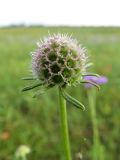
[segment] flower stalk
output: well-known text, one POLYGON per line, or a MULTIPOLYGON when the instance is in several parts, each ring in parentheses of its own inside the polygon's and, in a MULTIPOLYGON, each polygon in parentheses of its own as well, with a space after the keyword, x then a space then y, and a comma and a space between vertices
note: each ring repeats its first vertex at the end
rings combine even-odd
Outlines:
POLYGON ((93 160, 95 160, 99 159, 98 146, 99 148, 99 136, 98 125, 96 115, 96 106, 95 108, 96 100, 96 89, 95 91, 93 87, 91 90, 88 90, 88 98, 90 110, 91 116, 92 125, 93 129, 93 160))
POLYGON ((85 75, 97 76, 96 74, 92 73, 86 73, 87 68, 91 65, 88 60, 88 56, 86 52, 86 49, 73 38, 72 37, 67 35, 68 34, 53 34, 52 36, 50 35, 42 40, 42 41, 38 43, 37 49, 33 52, 32 51, 32 56, 31 67, 32 75, 29 77, 24 78, 23 80, 26 80, 30 82, 30 84, 22 89, 23 92, 26 91, 34 90, 35 94, 34 93, 34 98, 38 96, 42 93, 42 90, 47 90, 56 86, 59 90, 60 114, 61 132, 62 132, 63 144, 64 154, 65 160, 72 160, 71 156, 69 140, 68 127, 67 118, 66 101, 76 107, 80 109, 85 110, 85 109, 84 105, 66 92, 67 87, 72 86, 76 86, 80 84, 85 83, 90 84, 96 86, 99 90, 99 86, 95 83, 90 81, 84 80, 83 79, 85 75))
POLYGON ((62 139, 64 152, 65 158, 67 160, 72 160, 71 155, 70 147, 69 138, 68 127, 67 116, 66 101, 62 95, 61 90, 59 87, 59 96, 60 110, 60 119, 61 129, 62 139))
POLYGON ((104 151, 105 149, 103 145, 101 144, 99 134, 98 124, 97 120, 96 111, 96 90, 93 88, 94 84, 97 84, 98 86, 104 84, 108 82, 108 81, 107 77, 103 76, 93 76, 88 74, 88 75, 84 77, 84 80, 90 82, 85 84, 85 88, 89 89, 87 90, 88 98, 89 108, 90 106, 91 119, 93 131, 93 158, 91 159, 96 160, 102 160, 106 159, 104 157, 104 151))
POLYGON ((93 143, 92 158, 94 160, 102 160, 106 159, 104 157, 104 146, 101 144, 100 139, 98 124, 96 112, 96 90, 94 88, 90 88, 92 89, 88 90, 88 100, 90 109, 91 117, 93 132, 93 143))

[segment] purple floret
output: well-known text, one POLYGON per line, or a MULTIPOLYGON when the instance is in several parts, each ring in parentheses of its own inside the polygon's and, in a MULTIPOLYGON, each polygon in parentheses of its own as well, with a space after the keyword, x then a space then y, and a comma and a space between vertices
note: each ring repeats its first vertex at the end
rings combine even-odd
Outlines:
MULTIPOLYGON (((84 76, 84 80, 93 82, 99 85, 107 83, 108 81, 107 77, 103 76, 98 77, 92 76, 84 76)), ((85 86, 86 88, 90 88, 94 86, 93 85, 89 83, 86 83, 85 86)))

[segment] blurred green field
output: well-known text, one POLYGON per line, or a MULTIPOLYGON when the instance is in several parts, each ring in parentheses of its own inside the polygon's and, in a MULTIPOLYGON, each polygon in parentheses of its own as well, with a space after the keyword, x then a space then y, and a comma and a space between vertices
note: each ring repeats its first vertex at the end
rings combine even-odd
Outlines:
MULTIPOLYGON (((32 92, 28 93, 21 93, 20 90, 26 84, 20 79, 29 74, 29 69, 31 57, 29 53, 35 49, 37 41, 43 36, 48 35, 48 31, 51 33, 65 33, 72 34, 81 43, 87 48, 90 58, 94 65, 91 70, 101 75, 104 75, 108 77, 109 81, 106 85, 102 86, 100 91, 97 96, 97 116, 99 124, 100 135, 101 141, 105 149, 105 160, 120 160, 120 84, 120 28, 101 28, 57 27, 43 27, 37 28, 0 28, 0 160, 13 160, 13 155, 18 147, 23 144, 30 146, 31 152, 27 159, 32 160, 59 160, 61 151, 59 117, 59 109, 57 91, 55 87, 44 94, 38 99, 32 99, 32 92)), ((80 86, 69 89, 69 93, 83 102, 86 106, 86 111, 82 111, 75 108, 68 104, 68 117, 73 160, 77 160, 76 155, 79 151, 83 156, 83 160, 91 160, 90 152, 92 147, 92 129, 86 91, 83 86, 80 86)))

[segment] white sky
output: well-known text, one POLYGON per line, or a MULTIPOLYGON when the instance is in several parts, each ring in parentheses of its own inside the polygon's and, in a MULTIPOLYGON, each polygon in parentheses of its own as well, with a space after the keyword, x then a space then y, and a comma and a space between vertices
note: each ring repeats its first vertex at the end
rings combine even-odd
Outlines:
POLYGON ((4 25, 25 23, 26 25, 33 24, 55 25, 91 25, 96 26, 102 25, 106 26, 110 25, 115 26, 120 26, 120 0, 0 0, 0 26, 4 25))

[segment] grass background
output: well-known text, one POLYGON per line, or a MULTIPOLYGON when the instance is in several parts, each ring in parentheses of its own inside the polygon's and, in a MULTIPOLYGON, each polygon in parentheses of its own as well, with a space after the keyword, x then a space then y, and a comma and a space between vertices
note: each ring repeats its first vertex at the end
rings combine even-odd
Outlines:
MULTIPOLYGON (((90 56, 91 60, 94 64, 91 70, 101 75, 104 75, 108 77, 109 81, 106 85, 102 86, 100 91, 97 95, 97 116, 99 124, 100 135, 101 141, 104 146, 105 160, 120 160, 120 87, 119 83, 120 79, 120 28, 108 28, 100 27, 96 28, 62 27, 37 27, 35 28, 4 28, 0 29, 0 160, 13 160, 13 155, 18 147, 23 144, 29 145, 31 149, 31 153, 28 157, 29 160, 55 160, 60 159, 61 146, 59 128, 59 108, 57 92, 57 88, 53 88, 44 94, 37 100, 32 98, 32 92, 24 94, 20 92, 21 88, 26 84, 20 79, 29 74, 29 67, 31 58, 29 54, 32 51, 36 48, 36 41, 48 34, 48 30, 51 33, 66 33, 71 34, 81 43, 86 47, 90 56)), ((69 93, 83 102, 86 106, 86 111, 84 112, 75 108, 68 104, 68 118, 73 160, 77 160, 76 155, 79 151, 83 156, 83 160, 91 160, 92 136, 92 129, 86 91, 83 86, 69 88, 69 93)))

